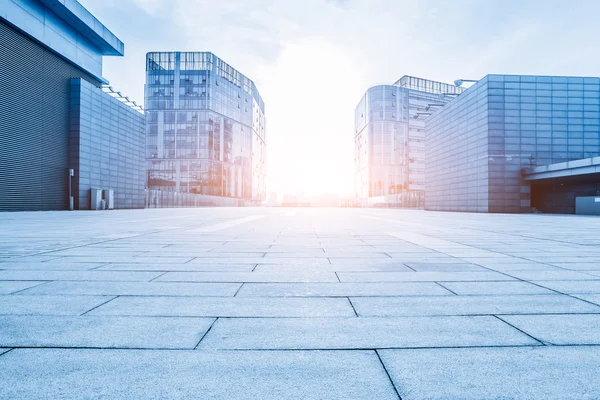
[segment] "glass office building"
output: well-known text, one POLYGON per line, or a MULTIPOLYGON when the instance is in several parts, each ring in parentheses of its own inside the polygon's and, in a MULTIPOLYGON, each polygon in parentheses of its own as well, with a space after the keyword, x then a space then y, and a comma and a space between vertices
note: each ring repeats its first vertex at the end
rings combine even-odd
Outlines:
POLYGON ((361 206, 378 205, 417 208, 423 206, 424 188, 424 120, 438 108, 463 91, 463 89, 443 83, 409 76, 405 76, 392 85, 379 85, 368 89, 355 110, 355 199, 361 206))
POLYGON ((148 170, 148 188, 155 191, 195 194, 205 196, 241 199, 250 203, 258 203, 266 200, 265 172, 266 160, 266 127, 264 103, 254 83, 248 78, 211 53, 207 52, 152 52, 147 54, 145 95, 146 115, 146 154, 148 170))
POLYGON ((524 180, 524 171, 534 167, 593 157, 600 155, 600 78, 503 75, 488 75, 472 86, 464 93, 439 110, 426 121, 426 210, 483 212, 529 212, 534 207, 546 212, 565 212, 567 208, 559 206, 560 199, 549 203, 544 199, 543 188, 536 194, 537 187, 524 180))

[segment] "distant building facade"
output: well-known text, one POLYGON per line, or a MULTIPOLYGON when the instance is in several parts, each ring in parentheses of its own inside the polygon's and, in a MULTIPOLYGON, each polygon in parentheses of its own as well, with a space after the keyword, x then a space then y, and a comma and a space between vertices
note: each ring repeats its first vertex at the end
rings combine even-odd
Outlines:
POLYGON ((357 204, 364 206, 371 205, 386 205, 415 208, 423 206, 425 185, 424 158, 424 119, 464 90, 444 83, 409 76, 405 76, 392 85, 380 85, 369 88, 355 109, 355 134, 354 138, 355 150, 355 196, 357 204))
POLYGON ((592 165, 591 159, 600 154, 600 78, 503 75, 488 75, 426 120, 425 158, 426 162, 426 210, 515 213, 532 211, 532 207, 544 212, 570 213, 575 211, 575 197, 600 195, 600 174, 568 178, 566 172, 560 180, 555 175, 547 174, 548 180, 533 180, 544 176, 543 171, 567 167, 566 161, 590 159, 588 164, 592 165), (525 180, 528 171, 538 172, 525 180), (542 166, 554 165, 548 168, 542 166))
MULTIPOLYGON (((266 200, 266 124, 264 103, 255 85, 252 81, 210 52, 152 52, 147 54, 145 95, 146 115, 146 152, 149 189, 163 193, 169 192, 189 197, 193 194, 202 195, 201 199, 224 198, 242 200, 247 203, 259 203, 266 200)), ((215 205, 230 204, 215 201, 215 205)))
POLYGON ((115 208, 144 207, 143 145, 140 151, 129 147, 123 151, 123 143, 138 142, 144 137, 142 109, 122 97, 112 98, 100 88, 108 82, 102 76, 102 56, 123 56, 124 44, 80 4, 74 0, 4 0, 0 5, 0 80, 4 83, 0 95, 0 157, 2 164, 0 171, 0 211, 66 210, 70 207, 69 180, 72 184, 72 195, 76 209, 90 209, 87 197, 90 188, 113 189, 116 195, 115 208), (71 168, 74 176, 69 177, 71 168))

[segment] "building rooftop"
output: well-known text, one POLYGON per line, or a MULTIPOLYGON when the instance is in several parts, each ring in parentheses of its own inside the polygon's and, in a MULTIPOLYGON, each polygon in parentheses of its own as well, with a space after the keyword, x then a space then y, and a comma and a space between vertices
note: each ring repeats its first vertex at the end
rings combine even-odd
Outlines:
POLYGON ((124 43, 121 41, 107 28, 76 0, 38 0, 45 6, 62 20, 83 36, 87 40, 94 45, 101 51, 103 55, 114 56, 124 56, 124 43))
POLYGON ((396 86, 437 94, 461 94, 465 89, 454 85, 436 81, 429 80, 411 76, 405 75, 393 84, 396 86))

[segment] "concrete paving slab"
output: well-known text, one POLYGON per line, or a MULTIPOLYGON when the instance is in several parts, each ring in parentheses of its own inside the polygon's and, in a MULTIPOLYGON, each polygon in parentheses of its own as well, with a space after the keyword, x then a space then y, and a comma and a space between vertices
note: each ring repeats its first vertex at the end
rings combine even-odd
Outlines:
POLYGON ((531 281, 534 283, 541 286, 564 293, 571 294, 583 294, 588 293, 593 294, 595 293, 600 294, 600 279, 596 280, 578 281, 531 281))
POLYGON ((199 297, 120 297, 92 311, 89 315, 123 315, 146 316, 190 316, 213 317, 347 317, 355 316, 352 306, 345 298, 277 298, 199 297))
POLYGON ((332 297, 341 296, 346 297, 350 296, 354 297, 363 296, 413 296, 417 295, 426 296, 443 296, 452 295, 452 293, 433 282, 396 282, 392 283, 245 283, 237 294, 237 297, 250 297, 254 296, 263 297, 319 297, 323 296, 332 297))
POLYGON ((477 271, 486 271, 488 270, 478 265, 467 263, 462 264, 454 263, 428 263, 410 262, 405 264, 410 268, 415 271, 422 272, 454 272, 477 271))
POLYGON ((57 316, 0 316, 0 346, 9 347, 48 347, 91 348, 129 348, 152 349, 193 349, 210 327, 214 320, 210 318, 184 318, 122 317, 90 316, 86 315, 77 317, 57 316))
POLYGON ((600 294, 578 294, 573 296, 595 304, 600 305, 600 294))
POLYGON ((165 281, 180 282, 238 282, 242 283, 247 282, 339 282, 334 272, 321 272, 299 271, 297 272, 282 272, 278 273, 270 272, 192 272, 169 272, 161 276, 155 281, 167 282, 165 281))
POLYGON ((17 349, 0 358, 0 398, 85 398, 188 399, 311 399, 334 400, 361 399, 397 399, 396 393, 375 353, 371 351, 290 351, 283 352, 265 351, 206 352, 180 351, 81 350, 72 351, 59 349, 17 349))
POLYGON ((45 296, 9 295, 0 296, 0 315, 80 315, 114 298, 109 296, 45 296))
POLYGON ((46 262, 42 263, 38 262, 20 261, 15 260, 14 262, 6 262, 0 263, 0 270, 43 270, 48 271, 52 270, 61 271, 85 271, 94 269, 106 264, 104 263, 76 263, 54 262, 46 262))
POLYGON ((138 263, 143 264, 160 263, 175 263, 179 264, 188 262, 192 260, 192 257, 173 257, 157 254, 153 256, 126 256, 104 255, 100 253, 95 256, 67 256, 59 258, 62 261, 76 263, 86 262, 105 263, 138 263))
POLYGON ((358 349, 474 346, 536 345, 536 341, 494 317, 422 317, 400 318, 283 318, 221 319, 216 322, 211 330, 200 344, 199 349, 358 349))
POLYGON ((600 398, 600 382, 597 378, 597 372, 600 368, 600 347, 533 347, 531 348, 483 348, 449 349, 387 350, 378 351, 382 360, 403 400, 419 400, 423 399, 440 400, 454 399, 475 400, 502 399, 537 400, 575 400, 600 398))
POLYGON ((478 315, 523 314, 564 313, 600 313, 600 307, 563 295, 553 295, 521 295, 487 296, 483 297, 477 296, 430 297, 406 297, 402 298, 390 297, 372 297, 368 298, 362 297, 350 298, 359 316, 421 316, 452 315, 478 315))
POLYGON ((441 285, 446 288, 459 295, 520 295, 555 294, 557 293, 549 289, 542 288, 534 284, 520 281, 508 281, 504 282, 443 282, 441 285))
POLYGON ((313 271, 317 272, 321 271, 368 272, 370 271, 375 272, 387 271, 385 272, 412 272, 413 270, 401 263, 393 264, 370 265, 365 263, 350 263, 348 264, 333 264, 313 266, 293 265, 267 264, 259 264, 254 269, 255 272, 276 272, 313 271))
POLYGON ((514 278, 496 272, 488 271, 483 272, 339 272, 338 275, 341 282, 398 282, 419 281, 423 282, 432 281, 438 281, 442 282, 449 281, 507 281, 514 280, 514 278))
POLYGON ((524 315, 520 316, 514 315, 501 316, 500 318, 541 341, 556 345, 595 345, 600 344, 600 314, 565 314, 563 315, 524 315))
POLYGON ((29 288, 35 287, 46 283, 46 281, 0 281, 0 295, 10 294, 16 292, 29 288))
POLYGON ((149 281, 161 275, 161 272, 116 271, 52 271, 40 270, 36 271, 6 270, 0 272, 0 280, 12 280, 35 281, 45 280, 46 281, 136 281, 149 281))
POLYGON ((596 279, 591 273, 586 273, 574 271, 560 270, 555 271, 511 271, 506 273, 510 275, 523 280, 531 281, 535 280, 540 281, 551 281, 584 280, 582 281, 596 279))
POLYGON ((114 296, 189 296, 208 297, 215 296, 219 297, 234 296, 239 289, 241 285, 240 283, 197 283, 175 282, 102 282, 86 281, 84 282, 62 281, 51 282, 25 290, 18 294, 31 295, 88 295, 97 296, 101 295, 114 296))
POLYGON ((228 264, 224 263, 218 264, 198 264, 196 263, 192 264, 188 263, 189 264, 107 264, 95 270, 102 271, 152 271, 165 272, 176 271, 183 272, 219 272, 223 271, 232 272, 250 272, 255 268, 256 264, 247 263, 245 264, 228 264))
POLYGON ((550 263, 553 265, 562 268, 570 270, 581 271, 587 271, 585 270, 594 271, 600 271, 600 262, 589 262, 587 263, 579 262, 576 263, 550 263))
POLYGON ((279 258, 269 258, 269 259, 261 257, 243 258, 227 258, 223 257, 201 258, 195 258, 186 264, 232 264, 245 263, 254 265, 259 264, 285 264, 304 265, 308 266, 313 265, 328 265, 330 264, 327 258, 306 257, 300 258, 296 258, 291 254, 286 258, 281 257, 279 258))

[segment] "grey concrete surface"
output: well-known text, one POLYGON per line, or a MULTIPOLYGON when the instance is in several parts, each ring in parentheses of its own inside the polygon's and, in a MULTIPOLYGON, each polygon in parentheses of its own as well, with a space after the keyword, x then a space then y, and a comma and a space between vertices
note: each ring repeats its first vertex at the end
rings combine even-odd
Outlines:
POLYGON ((378 351, 403 400, 429 399, 434 400, 464 399, 575 400, 600 398, 600 381, 597 377, 597 372, 600 368, 600 347, 543 347, 531 348, 423 349, 413 350, 384 350, 378 351))
POLYGON ((222 400, 255 399, 313 399, 332 400, 365 399, 392 400, 398 398, 393 386, 374 351, 298 352, 238 352, 157 351, 93 350, 36 349, 16 349, 0 358, 0 398, 7 399, 25 398, 30 399, 65 398, 73 399, 90 398, 164 399, 218 399, 222 400), (34 372, 36 377, 22 379, 34 372), (43 381, 43 388, 37 385, 43 381))
POLYGON ((494 317, 482 316, 470 317, 461 316, 455 317, 370 318, 303 318, 287 319, 260 318, 246 319, 219 319, 198 347, 204 349, 357 349, 436 347, 503 346, 528 345, 536 345, 540 343, 516 330, 494 317))
POLYGON ((575 216, 467 214, 365 209, 204 208, 95 212, 0 213, 0 398, 207 398, 398 399, 396 391, 405 399, 592 399, 600 397, 594 372, 600 366, 600 234, 598 218, 575 216))

